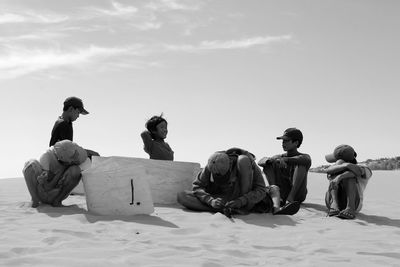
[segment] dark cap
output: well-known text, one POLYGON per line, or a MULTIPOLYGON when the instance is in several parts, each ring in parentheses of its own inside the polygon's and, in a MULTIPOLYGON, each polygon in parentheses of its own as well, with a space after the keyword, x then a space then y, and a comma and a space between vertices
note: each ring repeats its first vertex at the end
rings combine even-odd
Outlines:
POLYGON ((345 161, 346 162, 352 162, 357 156, 357 154, 352 147, 348 145, 343 144, 338 146, 334 149, 334 152, 325 156, 325 158, 328 162, 333 163, 340 159, 345 161))
POLYGON ((73 97, 68 97, 64 102, 64 108, 71 106, 80 110, 80 114, 85 115, 89 114, 89 112, 88 111, 84 109, 83 103, 81 99, 77 97, 71 96, 73 97))
POLYGON ((297 140, 300 142, 298 143, 302 143, 303 139, 303 135, 301 131, 299 129, 295 128, 289 128, 285 130, 282 136, 277 137, 277 139, 290 140, 296 141, 297 140))

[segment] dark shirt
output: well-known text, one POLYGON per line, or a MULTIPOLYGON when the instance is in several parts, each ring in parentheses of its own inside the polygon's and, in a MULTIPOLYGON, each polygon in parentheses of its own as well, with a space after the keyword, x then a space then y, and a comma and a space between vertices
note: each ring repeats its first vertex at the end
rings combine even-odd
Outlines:
POLYGON ((73 141, 73 128, 72 123, 71 121, 67 121, 65 120, 60 116, 56 122, 55 123, 52 130, 49 146, 53 146, 56 142, 61 141, 66 139, 72 141, 73 141))
POLYGON ((162 140, 154 140, 151 136, 150 132, 146 131, 143 131, 141 135, 144 145, 144 151, 149 154, 150 158, 151 159, 164 160, 168 160, 173 161, 174 157, 174 152, 167 143, 162 140))

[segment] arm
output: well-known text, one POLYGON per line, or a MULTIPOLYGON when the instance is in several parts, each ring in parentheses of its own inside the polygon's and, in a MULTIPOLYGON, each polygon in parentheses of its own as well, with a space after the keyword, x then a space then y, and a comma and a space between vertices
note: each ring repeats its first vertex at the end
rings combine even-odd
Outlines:
POLYGON ((338 185, 342 180, 352 178, 356 178, 355 174, 353 172, 349 171, 345 171, 345 172, 338 175, 334 177, 335 178, 330 181, 330 186, 333 186, 333 188, 337 188, 338 185))
POLYGON ((282 156, 280 155, 274 155, 276 156, 268 157, 264 157, 259 160, 257 164, 262 167, 264 167, 268 164, 271 164, 277 161, 277 160, 282 158, 282 156))
POLYGON ((292 165, 310 166, 311 166, 311 158, 310 156, 306 154, 301 154, 303 155, 299 155, 291 157, 283 157, 284 160, 287 164, 292 165))
POLYGON ((211 206, 211 201, 212 203, 213 198, 210 194, 206 192, 206 188, 210 182, 210 178, 211 174, 207 168, 204 168, 198 175, 196 179, 193 183, 193 192, 196 197, 203 203, 209 206, 211 206))
POLYGON ((361 168, 355 164, 349 163, 342 163, 344 164, 333 165, 327 168, 326 170, 328 175, 333 175, 341 172, 350 171, 356 176, 358 177, 361 176, 362 172, 361 168))
POLYGON ((151 133, 148 131, 146 130, 141 133, 141 137, 143 141, 144 145, 144 151, 149 154, 152 148, 153 142, 152 136, 151 138, 151 133))

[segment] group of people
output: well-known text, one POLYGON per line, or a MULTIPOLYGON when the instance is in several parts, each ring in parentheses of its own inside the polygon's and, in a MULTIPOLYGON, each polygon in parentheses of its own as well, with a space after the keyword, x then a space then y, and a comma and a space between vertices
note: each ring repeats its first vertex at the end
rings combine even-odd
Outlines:
MULTIPOLYGON (((199 211, 221 212, 229 217, 235 214, 246 214, 251 212, 266 213, 271 213, 275 215, 293 215, 299 211, 301 203, 305 201, 307 194, 307 176, 311 163, 311 156, 298 151, 303 141, 303 134, 298 128, 288 128, 277 139, 282 141, 283 154, 262 158, 257 163, 254 154, 241 148, 230 148, 224 151, 217 151, 210 156, 206 165, 197 176, 193 183, 193 189, 178 193, 177 199, 180 204, 189 209, 199 211)), ((32 198, 32 207, 37 207, 41 203, 57 206, 62 206, 62 202, 79 182, 81 177, 81 170, 80 166, 93 157, 100 154, 90 149, 85 149, 73 142, 73 131, 72 122, 76 120, 80 114, 85 115, 90 113, 84 108, 81 98, 69 97, 64 102, 63 113, 54 124, 48 150, 37 160, 30 160, 26 162, 23 171, 24 177, 30 194, 32 198)), ((354 219, 357 212, 361 210, 363 199, 363 192, 372 173, 368 167, 357 164, 357 154, 350 145, 341 145, 336 147, 332 153, 326 156, 326 160, 333 164, 326 169, 329 185, 325 198, 328 216, 334 216, 344 219, 354 219)), ((168 123, 162 115, 154 116, 145 123, 146 130, 141 133, 145 152, 149 154, 149 159, 174 161, 174 152, 165 140, 168 133, 168 123)))

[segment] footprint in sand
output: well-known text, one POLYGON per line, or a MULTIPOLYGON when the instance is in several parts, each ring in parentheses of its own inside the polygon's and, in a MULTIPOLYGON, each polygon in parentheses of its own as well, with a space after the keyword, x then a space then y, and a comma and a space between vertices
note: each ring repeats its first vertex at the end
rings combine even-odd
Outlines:
POLYGON ((48 237, 46 238, 45 238, 41 241, 44 243, 48 245, 52 245, 56 243, 62 239, 59 237, 48 237))

